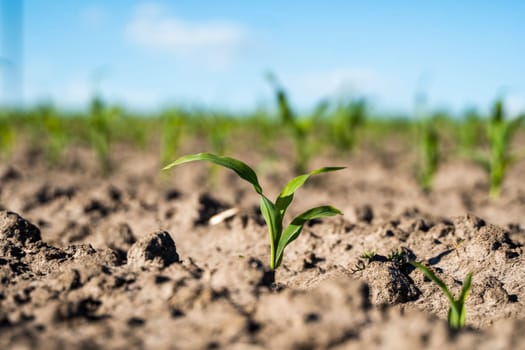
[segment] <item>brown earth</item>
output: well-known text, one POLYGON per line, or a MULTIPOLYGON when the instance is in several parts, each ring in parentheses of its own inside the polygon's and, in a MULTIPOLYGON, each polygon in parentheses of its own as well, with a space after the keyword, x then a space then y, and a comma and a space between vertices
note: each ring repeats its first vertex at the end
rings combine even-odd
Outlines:
MULTIPOLYGON (((525 162, 516 163, 506 179, 501 198, 493 201, 487 197, 487 175, 475 165, 463 160, 449 160, 439 169, 432 194, 422 194, 413 176, 411 158, 399 153, 370 154, 360 153, 345 160, 324 156, 314 160, 313 165, 348 165, 345 171, 319 176, 298 192, 290 211, 294 215, 314 205, 331 204, 342 210, 343 216, 315 221, 306 226, 300 238, 286 249, 283 264, 275 273, 268 268, 267 230, 257 208, 258 199, 248 184, 224 170, 210 184, 206 165, 185 165, 161 176, 156 155, 118 148, 118 168, 109 177, 99 176, 93 154, 83 149, 70 150, 62 167, 50 169, 40 158, 20 152, 0 165, 0 349, 112 348, 185 349, 422 349, 525 349, 525 262, 523 256, 525 214, 525 185, 520 177, 525 172, 525 162), (467 328, 458 332, 449 329, 446 322, 448 303, 442 291, 405 261, 412 258, 430 265, 457 296, 467 272, 474 272, 472 290, 467 302, 467 328), (211 227, 209 217, 234 206, 240 211, 232 218, 211 227), (371 259, 361 257, 366 252, 378 253, 371 259), (391 252, 399 252, 400 259, 391 259, 391 252)), ((278 158, 269 164, 253 151, 235 154, 258 168, 264 190, 273 198, 292 173, 284 160, 278 158)))

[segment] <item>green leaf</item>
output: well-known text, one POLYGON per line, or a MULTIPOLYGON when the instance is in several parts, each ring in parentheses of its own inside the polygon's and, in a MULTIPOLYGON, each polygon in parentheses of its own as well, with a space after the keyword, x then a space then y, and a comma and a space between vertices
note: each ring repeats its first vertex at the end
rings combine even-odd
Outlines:
POLYGON ((470 290, 472 278, 473 273, 469 273, 465 279, 463 285, 460 295, 457 301, 458 308, 460 311, 458 328, 464 326, 466 321, 466 313, 465 302, 470 290))
POLYGON ((261 194, 261 205, 260 203, 261 212, 270 230, 270 239, 273 243, 277 243, 280 237, 282 230, 282 219, 279 212, 273 203, 265 196, 261 194))
POLYGON ((424 265, 414 261, 411 262, 411 264, 415 267, 422 271, 425 275, 428 278, 438 285, 440 287, 447 297, 449 301, 450 305, 454 305, 455 301, 453 297, 448 288, 443 281, 436 276, 431 270, 424 265))
POLYGON ((256 192, 262 195, 262 188, 259 183, 257 176, 253 169, 243 162, 239 160, 233 158, 222 156, 215 155, 211 153, 199 153, 197 154, 192 154, 181 157, 164 167, 163 170, 166 170, 178 165, 185 163, 199 160, 203 160, 211 162, 222 166, 230 169, 234 171, 243 179, 247 181, 252 184, 256 192))
POLYGON ((463 283, 463 285, 458 301, 459 302, 463 305, 465 302, 470 290, 473 273, 469 273, 465 279, 463 283))
POLYGON ((288 182, 281 192, 276 200, 275 204, 278 209, 283 216, 290 203, 292 202, 295 191, 299 188, 313 175, 344 169, 346 167, 324 167, 312 171, 306 174, 301 175, 296 177, 288 182))
POLYGON ((459 298, 455 300, 444 282, 437 277, 430 269, 423 265, 412 260, 411 264, 422 271, 425 275, 427 277, 437 284, 444 292, 449 300, 450 306, 448 313, 448 322, 451 327, 457 329, 462 327, 465 325, 466 317, 466 309, 464 305, 470 289, 472 277, 472 273, 469 273, 465 279, 463 285, 459 298))
POLYGON ((459 312, 456 304, 450 306, 448 313, 448 322, 452 329, 459 329, 462 325, 461 326, 461 321, 460 310, 459 312))
POLYGON ((342 214, 339 210, 331 206, 321 206, 310 209, 296 217, 288 226, 281 235, 277 245, 276 259, 275 268, 277 268, 281 263, 283 256, 284 250, 286 246, 296 239, 300 234, 302 230, 304 225, 307 221, 322 217, 338 215, 342 214))
POLYGON ((275 248, 280 238, 282 230, 282 218, 279 211, 271 201, 265 196, 261 194, 261 205, 260 203, 261 212, 268 226, 270 242, 270 268, 276 268, 275 263, 275 248))

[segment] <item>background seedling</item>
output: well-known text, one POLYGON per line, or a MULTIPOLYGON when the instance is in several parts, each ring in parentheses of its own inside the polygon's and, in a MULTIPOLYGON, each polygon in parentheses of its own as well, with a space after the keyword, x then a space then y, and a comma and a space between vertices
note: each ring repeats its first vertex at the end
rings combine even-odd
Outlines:
POLYGON ((361 98, 361 99, 354 100, 346 103, 342 102, 338 104, 333 115, 331 133, 334 141, 339 150, 344 151, 352 151, 355 147, 357 142, 357 138, 359 134, 359 129, 364 126, 366 120, 367 108, 366 100, 361 98))
POLYGON ((200 160, 208 161, 232 170, 243 179, 250 183, 261 198, 260 209, 269 229, 270 249, 270 268, 275 269, 281 265, 285 248, 300 235, 305 223, 311 220, 334 215, 342 214, 339 210, 331 206, 321 206, 309 209, 293 219, 288 226, 284 229, 283 224, 283 219, 287 209, 294 197, 295 191, 301 187, 312 175, 344 169, 344 167, 330 167, 320 168, 296 177, 287 183, 274 202, 273 202, 264 195, 263 190, 259 183, 257 176, 253 169, 241 161, 230 157, 219 156, 209 153, 200 153, 183 156, 164 168, 165 170, 184 163, 200 160))
POLYGON ((307 128, 308 122, 302 124, 295 116, 290 106, 285 90, 279 83, 274 74, 268 72, 267 79, 274 89, 278 105, 281 122, 292 134, 293 142, 294 140, 295 158, 295 169, 296 173, 304 173, 307 167, 311 156, 309 144, 307 140, 307 128))
POLYGON ((410 263, 424 273, 424 275, 438 285, 444 293, 449 301, 450 305, 448 313, 448 322, 451 328, 456 329, 464 327, 466 319, 466 313, 465 302, 470 290, 472 277, 473 273, 468 273, 465 279, 458 299, 455 299, 448 288, 443 281, 436 276, 431 270, 424 265, 414 261, 410 262, 410 263))
POLYGON ((387 256, 387 260, 394 263, 398 265, 403 265, 407 263, 408 255, 403 249, 398 249, 396 250, 392 250, 390 254, 387 256))
POLYGON ((432 188, 433 179, 438 169, 440 156, 439 151, 439 140, 438 133, 434 125, 432 119, 421 121, 420 132, 420 136, 419 140, 420 144, 420 156, 419 179, 420 184, 422 189, 426 192, 430 191, 432 188))
POLYGON ((110 172, 111 168, 110 152, 111 136, 110 116, 105 112, 107 112, 101 97, 96 96, 91 100, 89 121, 90 127, 90 139, 92 147, 95 149, 99 163, 104 174, 110 172))
POLYGON ((366 259, 370 261, 371 260, 376 256, 377 256, 377 252, 374 250, 369 251, 367 250, 366 252, 365 250, 361 256, 361 258, 366 259))
POLYGON ((477 155, 476 159, 484 168, 489 173, 489 195, 493 198, 499 197, 504 178, 509 166, 515 161, 516 157, 510 154, 510 143, 513 136, 516 131, 525 118, 524 115, 512 120, 506 120, 504 114, 504 107, 502 99, 495 102, 492 114, 487 123, 487 137, 489 145, 489 156, 485 157, 481 155, 477 155))
MULTIPOLYGON (((414 103, 414 112, 416 120, 418 144, 419 144, 419 165, 417 175, 420 185, 423 191, 427 192, 431 190, 434 177, 438 169, 440 157, 439 150, 439 136, 437 130, 437 121, 439 114, 432 117, 428 111, 428 101, 427 96, 422 85, 416 93, 414 103)), ((421 76, 420 84, 425 84, 425 76, 421 76)))

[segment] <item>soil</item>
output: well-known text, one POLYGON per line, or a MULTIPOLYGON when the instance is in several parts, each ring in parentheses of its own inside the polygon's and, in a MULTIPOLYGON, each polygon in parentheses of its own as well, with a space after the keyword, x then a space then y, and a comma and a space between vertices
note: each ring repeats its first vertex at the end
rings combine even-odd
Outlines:
MULTIPOLYGON (((257 207, 258 198, 249 185, 225 169, 209 181, 207 164, 187 164, 162 175, 156 154, 132 150, 122 145, 114 151, 117 168, 109 175, 100 175, 94 154, 83 148, 70 149, 61 166, 52 168, 41 157, 22 150, 0 164, 0 349, 85 349, 100 348, 123 349, 366 349, 525 349, 525 262, 523 252, 525 240, 525 184, 520 177, 525 171, 525 161, 512 166, 499 199, 489 199, 487 177, 482 169, 466 160, 450 159, 439 168, 432 193, 422 193, 413 177, 412 158, 404 153, 361 152, 345 159, 324 155, 315 159, 311 166, 346 165, 347 170, 319 176, 299 190, 290 208, 290 216, 316 205, 330 204, 340 209, 345 215, 311 222, 285 252, 282 266, 274 272, 268 268, 269 252, 268 233, 257 207), (412 259, 428 264, 457 296, 467 273, 474 272, 473 283, 467 302, 467 327, 455 332, 447 326, 448 301, 441 290, 405 261, 412 259), (211 216, 235 207, 236 213, 218 224, 210 225, 211 216)), ((234 155, 257 167, 264 190, 273 198, 293 173, 285 158, 277 157, 269 167, 255 151, 246 150, 234 155)))

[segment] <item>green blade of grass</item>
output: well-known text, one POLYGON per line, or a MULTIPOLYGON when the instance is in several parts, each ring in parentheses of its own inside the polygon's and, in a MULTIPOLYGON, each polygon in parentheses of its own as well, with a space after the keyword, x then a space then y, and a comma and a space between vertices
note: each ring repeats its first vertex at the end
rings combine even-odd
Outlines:
POLYGON ((163 170, 166 170, 178 165, 189 162, 200 160, 208 161, 230 169, 237 173, 242 178, 252 184, 256 192, 262 195, 263 192, 258 180, 257 176, 253 169, 243 162, 233 158, 223 156, 219 156, 211 153, 199 153, 197 154, 192 154, 181 157, 164 167, 163 170))
POLYGON ((282 216, 293 199, 294 194, 297 189, 304 185, 305 182, 313 175, 344 169, 346 167, 325 167, 316 169, 306 174, 301 175, 296 177, 290 181, 286 185, 281 192, 275 202, 277 208, 280 212, 282 216))
POLYGON ((305 223, 311 220, 323 217, 338 215, 342 214, 339 210, 331 206, 320 206, 308 210, 296 217, 292 221, 284 231, 281 236, 279 240, 277 245, 276 258, 276 269, 280 264, 283 257, 284 250, 286 246, 296 239, 300 234, 302 230, 305 223))

